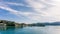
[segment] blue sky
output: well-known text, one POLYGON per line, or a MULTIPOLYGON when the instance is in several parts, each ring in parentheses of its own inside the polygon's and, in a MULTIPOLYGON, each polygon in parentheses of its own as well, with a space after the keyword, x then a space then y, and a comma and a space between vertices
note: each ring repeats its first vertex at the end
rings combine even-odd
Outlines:
POLYGON ((0 20, 5 20, 14 21, 20 23, 30 23, 43 22, 49 22, 60 21, 60 0, 0 0, 0 20))

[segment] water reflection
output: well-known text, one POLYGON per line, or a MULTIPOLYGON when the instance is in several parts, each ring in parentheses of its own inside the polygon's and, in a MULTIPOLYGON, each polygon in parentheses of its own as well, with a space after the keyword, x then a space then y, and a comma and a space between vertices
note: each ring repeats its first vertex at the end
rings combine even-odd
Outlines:
POLYGON ((39 27, 16 27, 11 26, 7 27, 0 27, 0 34, 60 34, 60 26, 51 26, 39 27))
POLYGON ((7 27, 0 27, 0 31, 1 29, 2 31, 7 29, 7 27))
POLYGON ((0 27, 0 34, 16 34, 17 31, 15 31, 23 28, 24 27, 20 27, 18 28, 17 26, 17 28, 13 26, 9 26, 7 27, 0 27))
POLYGON ((6 27, 0 27, 0 31, 11 30, 13 30, 22 28, 24 27, 16 27, 12 26, 8 26, 6 27))

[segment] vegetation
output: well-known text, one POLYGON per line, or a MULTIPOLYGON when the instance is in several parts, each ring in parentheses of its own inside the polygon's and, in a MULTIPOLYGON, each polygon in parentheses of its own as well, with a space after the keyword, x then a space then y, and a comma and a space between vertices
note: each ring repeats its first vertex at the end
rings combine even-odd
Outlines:
POLYGON ((6 24, 6 26, 13 26, 20 27, 31 26, 46 26, 44 24, 40 23, 36 23, 30 24, 20 23, 20 24, 13 21, 1 20, 0 19, 0 23, 6 24))
POLYGON ((39 23, 32 23, 34 24, 29 24, 29 26, 45 26, 45 24, 39 23))
POLYGON ((15 22, 11 21, 4 20, 0 20, 0 23, 6 24, 8 26, 15 26, 15 22))

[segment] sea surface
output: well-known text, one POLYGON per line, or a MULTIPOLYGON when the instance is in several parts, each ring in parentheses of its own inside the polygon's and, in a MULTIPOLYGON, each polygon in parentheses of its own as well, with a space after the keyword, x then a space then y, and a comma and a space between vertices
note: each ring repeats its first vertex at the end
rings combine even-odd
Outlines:
POLYGON ((0 28, 0 34, 60 34, 60 26, 46 26, 44 27, 28 27, 16 28, 12 27, 4 28, 0 28))

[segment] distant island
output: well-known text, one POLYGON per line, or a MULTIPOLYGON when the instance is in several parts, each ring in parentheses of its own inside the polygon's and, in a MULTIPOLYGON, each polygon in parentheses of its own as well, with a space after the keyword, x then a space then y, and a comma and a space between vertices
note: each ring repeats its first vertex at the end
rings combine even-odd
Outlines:
POLYGON ((21 27, 32 26, 43 26, 41 27, 48 25, 54 25, 52 26, 60 25, 60 22, 56 22, 48 23, 49 22, 42 23, 38 22, 38 23, 27 24, 23 23, 17 23, 13 21, 4 20, 0 20, 0 27, 6 27, 10 26, 17 27, 21 27))
POLYGON ((2 26, 3 27, 4 26, 6 27, 10 26, 17 27, 21 27, 32 26, 45 26, 45 25, 41 23, 37 23, 29 24, 21 23, 17 23, 13 21, 4 20, 0 20, 0 26, 2 26))

